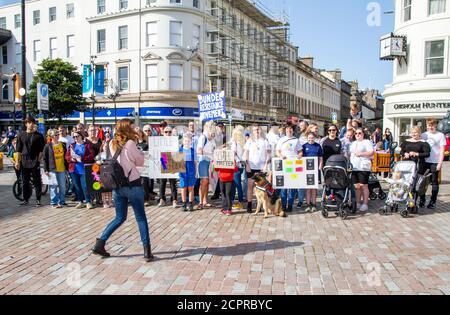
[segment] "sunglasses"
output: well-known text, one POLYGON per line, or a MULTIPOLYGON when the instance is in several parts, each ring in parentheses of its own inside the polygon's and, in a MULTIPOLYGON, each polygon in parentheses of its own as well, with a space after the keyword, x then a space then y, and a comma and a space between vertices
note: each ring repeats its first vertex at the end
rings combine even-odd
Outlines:
POLYGON ((171 134, 173 132, 171 131, 166 131, 165 134, 171 134))
POLYGON ((329 132, 337 132, 337 130, 335 129, 329 129, 329 132))
POLYGON ((144 130, 144 132, 151 132, 151 130, 144 130))
POLYGON ((73 138, 79 138, 81 136, 73 136, 73 138))
POLYGON ((361 132, 356 132, 355 135, 363 135, 363 133, 361 132))

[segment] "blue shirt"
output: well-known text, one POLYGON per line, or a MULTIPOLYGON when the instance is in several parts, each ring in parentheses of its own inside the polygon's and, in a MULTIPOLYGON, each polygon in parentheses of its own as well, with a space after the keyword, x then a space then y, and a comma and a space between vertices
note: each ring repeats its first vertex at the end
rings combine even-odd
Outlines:
MULTIPOLYGON (((85 144, 80 144, 76 143, 74 148, 74 152, 83 159, 85 152, 85 144)), ((84 170, 84 163, 80 162, 77 162, 76 164, 74 173, 77 174, 82 175, 85 173, 84 170)))
POLYGON ((195 178, 196 174, 195 165, 195 150, 192 148, 186 149, 183 147, 180 148, 180 153, 184 153, 185 154, 186 162, 186 173, 188 177, 190 177, 195 178))
POLYGON ((312 144, 307 143, 303 145, 303 157, 323 157, 323 150, 320 144, 316 143, 312 144))

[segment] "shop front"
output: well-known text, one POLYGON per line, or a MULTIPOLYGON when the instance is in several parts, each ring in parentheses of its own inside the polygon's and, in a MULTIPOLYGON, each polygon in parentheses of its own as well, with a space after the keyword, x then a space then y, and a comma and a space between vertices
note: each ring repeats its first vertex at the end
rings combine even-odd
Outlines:
POLYGON ((425 133, 426 129, 426 120, 432 118, 439 121, 445 117, 450 108, 450 96, 448 100, 441 100, 417 102, 400 102, 388 104, 385 104, 384 124, 384 128, 390 128, 390 129, 394 136, 394 140, 401 143, 410 137, 410 131, 413 126, 420 126, 425 133))

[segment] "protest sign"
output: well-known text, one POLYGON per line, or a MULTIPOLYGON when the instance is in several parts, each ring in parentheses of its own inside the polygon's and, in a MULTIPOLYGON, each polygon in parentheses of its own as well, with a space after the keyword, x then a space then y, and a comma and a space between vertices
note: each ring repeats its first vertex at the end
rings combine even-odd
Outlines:
POLYGON ((273 169, 273 185, 275 189, 319 189, 319 176, 318 157, 307 157, 309 158, 297 159, 273 159, 272 163, 273 169))
POLYGON ((199 95, 198 96, 198 102, 200 117, 200 121, 204 121, 221 120, 227 118, 226 109, 226 103, 225 92, 223 91, 221 92, 217 92, 199 95))
POLYGON ((147 151, 145 152, 144 153, 144 166, 140 167, 137 167, 138 172, 140 173, 140 177, 142 177, 149 178, 150 174, 149 175, 150 165, 150 156, 148 151, 147 151))
POLYGON ((234 151, 230 150, 215 150, 214 153, 214 167, 218 169, 235 169, 234 151))
POLYGON ((178 137, 166 137, 161 136, 157 137, 149 137, 148 142, 149 150, 148 154, 149 166, 149 177, 153 179, 178 179, 178 173, 162 173, 162 164, 161 160, 163 151, 165 153, 169 152, 174 153, 179 152, 179 146, 178 137))
POLYGON ((185 173, 186 171, 185 153, 171 152, 162 152, 161 155, 161 173, 164 174, 170 174, 185 173))

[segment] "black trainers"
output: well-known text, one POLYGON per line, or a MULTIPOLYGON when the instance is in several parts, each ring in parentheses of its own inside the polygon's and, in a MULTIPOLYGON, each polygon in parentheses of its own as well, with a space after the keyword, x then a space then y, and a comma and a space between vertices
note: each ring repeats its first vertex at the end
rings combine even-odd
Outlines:
POLYGON ((29 201, 24 201, 19 204, 21 206, 28 206, 29 205, 29 201))
POLYGON ((185 202, 182 206, 182 210, 183 212, 187 212, 188 210, 187 205, 185 202))
POLYGON ((250 202, 249 201, 247 208, 247 213, 251 214, 252 213, 253 213, 252 207, 252 203, 250 202))
POLYGON ((41 207, 42 205, 40 200, 36 200, 36 207, 41 207))
POLYGON ((293 206, 291 205, 289 205, 286 210, 285 212, 290 213, 294 212, 293 211, 293 206))
POLYGON ((424 208, 425 206, 425 200, 421 200, 420 199, 419 208, 424 208))
POLYGON ((194 207, 193 203, 190 203, 188 209, 189 212, 193 212, 194 211, 194 207))
POLYGON ((428 206, 427 205, 427 209, 434 210, 436 209, 436 204, 434 202, 430 202, 428 206))

